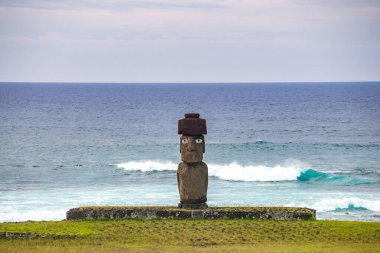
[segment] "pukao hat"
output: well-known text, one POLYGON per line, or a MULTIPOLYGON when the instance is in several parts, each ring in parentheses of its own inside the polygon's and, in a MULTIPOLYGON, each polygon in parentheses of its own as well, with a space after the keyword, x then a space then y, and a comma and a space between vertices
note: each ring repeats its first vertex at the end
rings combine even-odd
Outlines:
POLYGON ((195 136, 206 134, 207 134, 206 121, 207 120, 199 118, 200 114, 198 113, 188 113, 184 114, 185 118, 179 120, 178 123, 178 134, 186 135, 195 136))

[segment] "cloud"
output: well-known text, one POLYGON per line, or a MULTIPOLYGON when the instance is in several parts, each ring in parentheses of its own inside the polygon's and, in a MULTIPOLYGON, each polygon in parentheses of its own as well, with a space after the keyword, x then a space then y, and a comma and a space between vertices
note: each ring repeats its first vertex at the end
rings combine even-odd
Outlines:
POLYGON ((296 0, 295 3, 300 4, 314 5, 318 5, 327 7, 332 8, 330 7, 347 8, 368 7, 380 7, 380 2, 377 0, 310 0, 308 1, 296 0))
POLYGON ((369 79, 377 76, 373 70, 380 61, 375 59, 380 53, 380 24, 379 5, 371 1, 364 1, 358 4, 355 0, 343 8, 343 1, 336 0, 331 2, 286 0, 276 1, 242 0, 238 1, 228 0, 217 1, 213 0, 181 1, 175 0, 151 1, 72 1, 0 1, 0 80, 8 79, 13 76, 33 77, 35 81, 42 77, 47 78, 46 69, 53 73, 49 78, 65 78, 87 80, 110 79, 128 81, 144 80, 148 78, 147 71, 151 71, 150 81, 171 80, 180 79, 185 81, 196 78, 200 81, 217 80, 269 80, 288 81, 298 77, 319 80, 328 72, 331 78, 352 78, 358 66, 355 62, 359 59, 369 79), (17 67, 17 73, 24 71, 27 75, 15 75, 17 67), (120 66, 128 66, 128 71, 123 70, 120 66), (274 72, 283 74, 274 77, 274 72), (336 68, 336 73, 329 69, 336 68), (260 71, 252 71, 251 67, 260 71))
POLYGON ((131 1, 117 0, 84 0, 80 1, 72 0, 61 1, 55 0, 36 0, 32 1, 22 0, 5 0, 0 3, 0 5, 5 6, 29 8, 46 9, 103 9, 119 11, 124 11, 136 9, 209 9, 222 8, 224 0, 219 1, 209 0, 198 0, 193 1, 183 0, 163 0, 157 1, 151 0, 139 1, 129 0, 131 1))
MULTIPOLYGON (((267 5, 257 4, 247 12, 244 1, 241 5, 224 2, 231 8, 216 11, 207 9, 200 10, 177 8, 141 8, 141 7, 124 12, 119 9, 115 10, 103 9, 53 9, 38 9, 22 7, 4 7, 0 9, 0 15, 4 25, 0 27, 0 33, 4 35, 41 37, 53 33, 59 34, 68 40, 88 40, 95 39, 100 40, 111 39, 117 41, 126 40, 130 41, 139 40, 146 41, 181 42, 204 42, 213 41, 217 43, 260 43, 273 37, 280 39, 294 27, 285 23, 292 23, 293 17, 289 18, 276 8, 270 13, 265 12, 267 5)), ((165 1, 166 4, 174 5, 178 1, 165 1)))

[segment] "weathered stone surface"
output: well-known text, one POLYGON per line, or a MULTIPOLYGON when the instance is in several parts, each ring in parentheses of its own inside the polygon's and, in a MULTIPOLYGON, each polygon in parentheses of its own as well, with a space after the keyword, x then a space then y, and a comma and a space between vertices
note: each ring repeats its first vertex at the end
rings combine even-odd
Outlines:
POLYGON ((184 135, 180 137, 180 146, 181 160, 188 163, 197 163, 202 161, 203 159, 203 154, 205 151, 205 145, 204 136, 200 135, 201 136, 192 136, 184 135))
POLYGON ((177 174, 177 178, 178 186, 180 197, 180 204, 201 204, 207 201, 208 174, 208 169, 207 165, 203 162, 195 163, 190 163, 182 162, 178 165, 177 174))
POLYGON ((192 209, 205 209, 209 206, 205 203, 195 204, 191 204, 179 203, 178 206, 179 208, 192 209))
POLYGON ((71 209, 67 212, 67 219, 70 220, 93 219, 113 219, 128 218, 151 219, 155 219, 178 218, 183 219, 190 218, 213 219, 250 219, 273 220, 316 220, 316 210, 306 208, 284 207, 209 207, 206 209, 198 210, 194 210, 172 207, 127 207, 83 207, 71 209))

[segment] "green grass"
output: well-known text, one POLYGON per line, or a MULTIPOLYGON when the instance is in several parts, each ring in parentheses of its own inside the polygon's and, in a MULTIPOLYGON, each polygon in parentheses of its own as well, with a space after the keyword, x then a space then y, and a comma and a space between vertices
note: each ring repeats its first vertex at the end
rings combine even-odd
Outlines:
POLYGON ((151 220, 122 219, 118 220, 97 220, 75 221, 41 222, 0 223, 0 232, 15 232, 30 233, 40 235, 66 235, 77 236, 77 239, 53 239, 49 238, 19 239, 0 239, 0 252, 142 252, 150 251, 169 252, 319 252, 380 252, 380 223, 374 222, 324 221, 282 221, 260 220, 229 220, 225 219, 215 220, 193 219, 184 220, 176 219, 155 219, 151 220))

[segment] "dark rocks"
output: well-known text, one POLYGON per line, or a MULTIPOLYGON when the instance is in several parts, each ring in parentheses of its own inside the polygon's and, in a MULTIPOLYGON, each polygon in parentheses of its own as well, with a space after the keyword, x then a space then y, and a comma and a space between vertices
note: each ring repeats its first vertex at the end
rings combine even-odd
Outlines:
POLYGON ((33 235, 31 233, 27 233, 11 232, 0 232, 0 238, 12 239, 17 238, 29 238, 33 235))
POLYGON ((179 203, 178 206, 179 208, 190 209, 205 209, 209 206, 205 203, 197 204, 198 203, 194 204, 179 203))
POLYGON ((0 232, 0 239, 21 239, 40 238, 61 239, 73 239, 77 238, 77 236, 67 235, 61 235, 43 234, 34 234, 30 233, 14 232, 0 232))
POLYGON ((316 210, 305 208, 281 207, 209 207, 205 209, 199 210, 171 207, 127 207, 85 207, 70 209, 67 213, 67 219, 70 220, 95 219, 118 219, 127 218, 150 219, 163 219, 174 218, 185 219, 189 218, 212 219, 249 219, 272 220, 316 220, 316 210))

